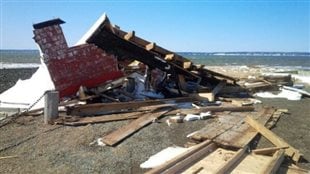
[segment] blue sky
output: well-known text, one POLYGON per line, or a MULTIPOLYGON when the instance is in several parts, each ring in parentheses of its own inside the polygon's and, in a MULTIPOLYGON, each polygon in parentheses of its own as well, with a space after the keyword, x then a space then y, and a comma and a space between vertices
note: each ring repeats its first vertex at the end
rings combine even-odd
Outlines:
POLYGON ((296 0, 288 1, 280 1, 276 0, 272 1, 260 0, 252 1, 205 1, 201 0, 187 1, 166 1, 162 0, 158 1, 141 1, 137 0, 131 1, 66 1, 62 0, 48 1, 39 0, 33 1, 27 1, 1 0, 0 5, 1 21, 0 30, 1 28, 0 49, 37 49, 36 45, 33 40, 32 25, 34 23, 40 22, 58 17, 67 22, 62 26, 69 45, 75 44, 96 20, 102 13, 106 12, 112 23, 116 24, 126 31, 135 30, 137 35, 173 51, 221 52, 236 51, 283 51, 288 52, 293 51, 306 52, 310 52, 310 1, 300 1, 296 0))

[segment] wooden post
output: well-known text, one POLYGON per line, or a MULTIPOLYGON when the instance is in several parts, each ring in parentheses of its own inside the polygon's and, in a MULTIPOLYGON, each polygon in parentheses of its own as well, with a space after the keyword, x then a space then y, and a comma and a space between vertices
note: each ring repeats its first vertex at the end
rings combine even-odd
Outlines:
POLYGON ((49 90, 51 91, 47 91, 45 95, 45 99, 44 114, 44 123, 47 124, 51 122, 54 119, 58 117, 58 112, 59 96, 59 92, 57 91, 49 90))

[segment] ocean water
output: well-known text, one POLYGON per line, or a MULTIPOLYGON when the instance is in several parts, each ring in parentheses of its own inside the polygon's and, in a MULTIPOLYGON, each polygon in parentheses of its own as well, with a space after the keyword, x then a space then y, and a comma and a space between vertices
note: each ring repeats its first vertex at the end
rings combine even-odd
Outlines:
POLYGON ((35 68, 39 66, 40 62, 40 58, 39 51, 37 50, 0 50, 0 69, 4 69, 21 68, 35 68))
MULTIPOLYGON (((182 52, 181 55, 187 58, 192 60, 196 64, 203 64, 209 66, 238 66, 261 67, 270 67, 287 70, 310 71, 310 53, 276 53, 268 52, 270 53, 254 52, 225 53, 202 53, 182 52)), ((0 69, 9 68, 27 68, 38 67, 40 63, 40 56, 38 50, 0 50, 0 69)))

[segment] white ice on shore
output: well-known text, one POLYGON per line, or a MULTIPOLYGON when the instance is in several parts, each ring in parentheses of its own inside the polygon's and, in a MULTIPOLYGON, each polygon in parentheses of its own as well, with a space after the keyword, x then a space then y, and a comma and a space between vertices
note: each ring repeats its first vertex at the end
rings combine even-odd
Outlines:
POLYGON ((165 149, 164 149, 156 154, 150 157, 149 158, 149 159, 141 164, 140 163, 140 168, 154 168, 163 164, 177 156, 185 152, 191 148, 185 148, 177 146, 174 147, 169 147, 165 149))
MULTIPOLYGON (((25 109, 32 105, 39 97, 43 95, 45 91, 55 89, 54 85, 50 77, 47 67, 42 63, 39 67, 39 69, 34 73, 30 79, 24 80, 18 80, 16 84, 12 87, 6 91, 1 94, 0 95, 0 107, 13 108, 25 108, 25 109)), ((42 99, 31 109, 34 109, 39 108, 44 106, 44 99, 42 99)))
POLYGON ((292 75, 293 78, 298 81, 302 83, 309 84, 310 86, 310 76, 298 75, 292 75))
POLYGON ((0 62, 0 69, 9 69, 24 68, 36 68, 40 66, 40 64, 36 63, 10 63, 0 62))
POLYGON ((289 100, 301 100, 302 95, 300 93, 285 89, 281 89, 281 92, 277 94, 274 94, 270 92, 259 92, 254 94, 255 96, 263 98, 285 98, 289 100))

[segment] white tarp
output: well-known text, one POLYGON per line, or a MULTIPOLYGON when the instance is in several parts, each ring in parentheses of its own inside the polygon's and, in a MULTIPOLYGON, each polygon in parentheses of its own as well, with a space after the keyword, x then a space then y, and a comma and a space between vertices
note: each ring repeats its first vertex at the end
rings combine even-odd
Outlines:
MULTIPOLYGON (((47 67, 42 63, 39 67, 39 69, 34 73, 30 79, 24 80, 18 80, 16 84, 12 87, 6 91, 1 94, 0 95, 0 107, 11 108, 27 108, 37 101, 38 98, 43 95, 45 91, 55 89, 54 85, 50 77, 47 67)), ((44 99, 42 99, 31 109, 34 109, 39 108, 44 106, 44 99)))

